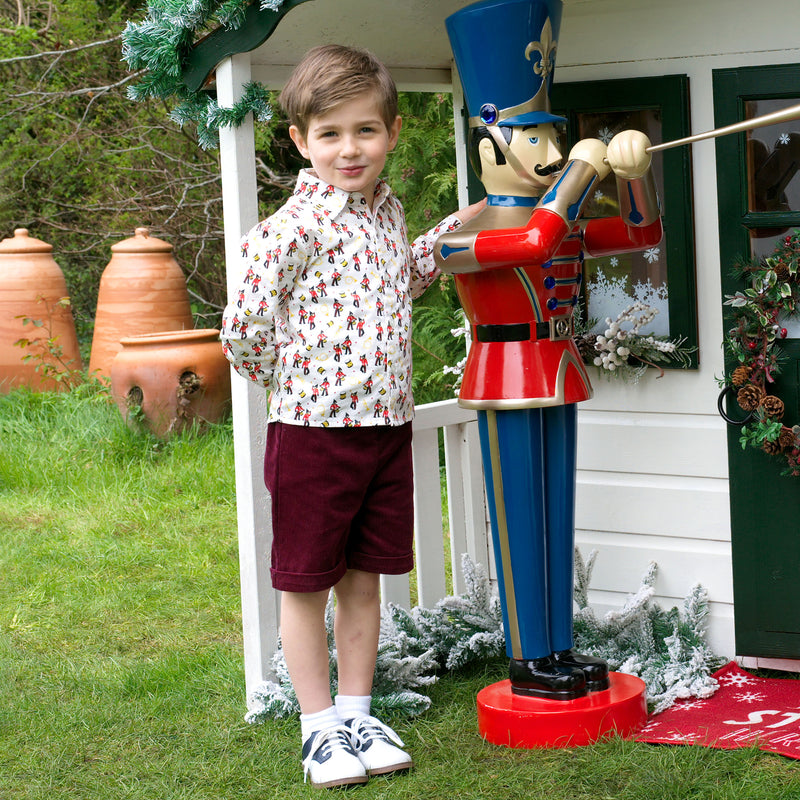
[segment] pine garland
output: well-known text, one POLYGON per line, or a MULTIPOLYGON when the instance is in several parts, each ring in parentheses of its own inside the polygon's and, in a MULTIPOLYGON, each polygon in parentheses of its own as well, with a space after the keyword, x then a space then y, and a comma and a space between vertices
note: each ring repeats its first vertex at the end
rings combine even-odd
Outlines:
MULTIPOLYGON (((651 602, 657 565, 650 566, 637 593, 629 598, 622 610, 610 612, 600 621, 588 605, 589 582, 597 551, 593 551, 585 563, 577 549, 575 553, 575 598, 578 608, 575 618, 575 645, 578 650, 605 658, 613 670, 640 676, 647 686, 647 701, 656 712, 666 709, 678 698, 711 696, 717 687, 710 675, 724 660, 714 655, 704 643, 704 627, 707 614, 707 595, 698 584, 685 600, 682 611, 674 608, 667 613, 651 602)), ((415 717, 429 708, 431 699, 419 691, 436 682, 440 672, 458 670, 471 663, 501 656, 505 651, 501 606, 484 568, 464 555, 461 564, 467 590, 461 595, 444 598, 432 609, 417 607, 409 611, 391 603, 383 612, 373 692, 373 710, 378 714, 399 713, 415 717)), ((251 694, 246 721, 255 724, 271 717, 287 717, 300 711, 281 649, 273 656, 273 667, 277 680, 264 683, 251 694)), ((333 637, 333 602, 329 602, 326 612, 329 638, 331 686, 336 690, 336 652, 333 637)))
MULTIPOLYGON (((142 72, 139 80, 128 87, 128 95, 134 102, 154 98, 177 102, 170 115, 181 126, 191 123, 196 126, 199 145, 207 150, 218 146, 218 131, 221 126, 239 126, 249 112, 259 121, 268 121, 272 116, 268 91, 261 83, 251 82, 245 87, 242 98, 231 108, 221 109, 212 95, 204 91, 191 92, 181 79, 186 59, 197 37, 218 25, 235 30, 241 26, 246 10, 255 0, 149 0, 146 19, 138 22, 128 21, 122 36, 122 56, 132 70, 142 72)), ((285 0, 256 0, 262 10, 278 11, 285 0)))
POLYGON ((725 338, 726 349, 735 365, 722 381, 723 393, 734 391, 739 406, 750 415, 742 422, 740 441, 743 449, 751 447, 781 458, 784 463, 783 475, 800 477, 800 426, 796 420, 784 421, 785 404, 770 391, 786 360, 779 343, 789 333, 783 325, 785 319, 797 319, 800 314, 800 230, 795 230, 780 239, 769 257, 740 263, 734 269, 735 276, 748 282, 746 288, 726 297, 724 304, 731 307, 733 324, 725 338))

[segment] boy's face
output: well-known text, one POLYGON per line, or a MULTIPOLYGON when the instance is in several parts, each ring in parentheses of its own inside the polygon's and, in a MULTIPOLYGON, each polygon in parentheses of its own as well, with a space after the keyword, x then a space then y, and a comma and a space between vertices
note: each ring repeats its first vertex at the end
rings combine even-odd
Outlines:
POLYGON ((375 184, 383 169, 387 154, 396 146, 401 126, 401 119, 397 116, 390 129, 386 127, 375 92, 366 92, 320 116, 311 118, 306 136, 302 135, 297 126, 291 126, 289 132, 292 140, 303 157, 309 159, 314 170, 321 180, 347 192, 361 192, 372 209, 375 184))

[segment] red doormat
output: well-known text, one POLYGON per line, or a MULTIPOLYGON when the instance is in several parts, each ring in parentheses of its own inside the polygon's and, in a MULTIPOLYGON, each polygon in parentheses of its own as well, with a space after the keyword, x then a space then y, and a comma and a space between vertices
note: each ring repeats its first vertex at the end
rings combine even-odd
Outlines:
POLYGON ((731 749, 754 746, 800 760, 800 681, 789 679, 766 679, 757 677, 743 670, 735 662, 731 662, 712 675, 719 683, 719 688, 711 698, 680 701, 661 713, 650 717, 647 724, 634 738, 638 741, 651 743, 699 745, 722 749, 731 749))

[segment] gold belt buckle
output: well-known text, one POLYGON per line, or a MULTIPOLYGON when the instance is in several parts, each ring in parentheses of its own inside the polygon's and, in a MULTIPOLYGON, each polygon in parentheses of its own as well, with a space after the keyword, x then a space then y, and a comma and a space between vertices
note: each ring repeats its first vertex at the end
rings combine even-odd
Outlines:
POLYGON ((553 317, 549 319, 550 337, 550 341, 561 341, 573 338, 574 334, 574 323, 572 315, 563 316, 553 317))

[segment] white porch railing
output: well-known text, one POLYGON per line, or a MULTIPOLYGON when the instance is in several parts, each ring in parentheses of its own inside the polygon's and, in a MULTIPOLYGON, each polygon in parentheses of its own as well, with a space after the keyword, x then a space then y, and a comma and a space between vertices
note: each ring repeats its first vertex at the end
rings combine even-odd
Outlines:
MULTIPOLYGON (((489 552, 485 494, 476 413, 459 407, 455 399, 416 407, 413 446, 415 521, 415 555, 417 586, 416 604, 429 608, 448 594, 446 583, 445 554, 448 549, 453 580, 452 593, 458 594, 464 590, 461 568, 461 555, 467 553, 473 561, 488 567, 489 552), (439 429, 444 431, 444 449, 447 495, 448 526, 443 524, 440 470, 439 429), (444 537, 449 532, 450 548, 445 548, 444 537)), ((382 603, 392 602, 407 608, 411 607, 409 575, 381 577, 382 603)))
MULTIPOLYGON (((413 447, 415 508, 415 547, 417 590, 416 604, 430 608, 450 593, 458 594, 464 591, 461 563, 462 554, 467 553, 472 561, 484 565, 490 573, 489 533, 476 413, 460 408, 455 399, 416 407, 413 447), (440 476, 439 429, 443 432, 447 496, 448 527, 444 527, 440 476), (450 555, 453 584, 449 592, 446 581, 445 554, 448 549, 450 555), (445 531, 449 531, 449 548, 445 548, 445 531)), ((257 584, 269 580, 266 565, 261 563, 257 579, 242 582, 245 667, 248 693, 270 673, 268 660, 277 647, 278 595, 267 587, 257 584)), ((392 602, 407 608, 412 607, 409 575, 381 577, 382 603, 392 602)), ((251 547, 244 546, 240 529, 240 558, 268 559, 269 545, 262 531, 251 547)), ((252 565, 243 564, 242 573, 253 577, 252 565)))

